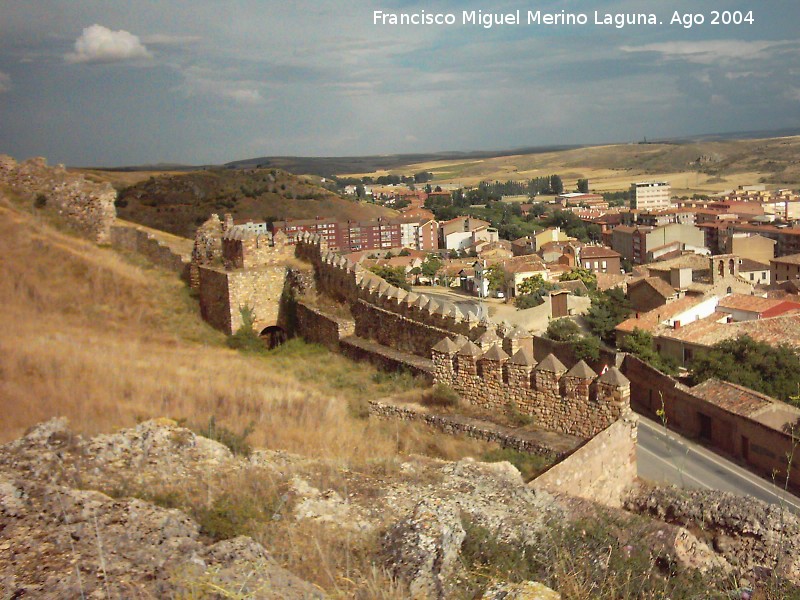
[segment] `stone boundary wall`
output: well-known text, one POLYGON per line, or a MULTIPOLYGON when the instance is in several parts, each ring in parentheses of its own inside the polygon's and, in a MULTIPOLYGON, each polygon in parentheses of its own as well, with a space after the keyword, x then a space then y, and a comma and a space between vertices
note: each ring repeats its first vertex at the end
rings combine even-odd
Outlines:
POLYGON ((116 218, 116 209, 114 203, 118 195, 109 183, 96 183, 86 180, 83 176, 68 172, 62 165, 48 167, 45 159, 40 157, 30 159, 18 164, 11 156, 0 155, 0 184, 8 185, 13 191, 29 197, 32 201, 41 194, 46 198, 46 207, 54 209, 68 224, 81 234, 97 243, 106 244, 111 242, 111 228, 116 218))
POLYGON ((599 377, 582 361, 569 370, 552 354, 537 364, 527 351, 521 350, 511 358, 496 343, 481 348, 469 341, 460 345, 447 338, 432 349, 435 370, 434 381, 450 386, 464 399, 472 404, 490 412, 517 410, 532 416, 537 427, 588 438, 604 430, 614 422, 630 413, 630 385, 615 366, 599 377))
POLYGON ((165 244, 148 232, 129 226, 114 225, 111 229, 111 235, 110 240, 112 247, 140 254, 156 265, 177 273, 182 277, 188 277, 189 259, 175 252, 165 244))
POLYGON ((608 428, 596 435, 573 453, 533 480, 530 484, 534 488, 583 498, 613 507, 621 507, 629 491, 634 485, 637 475, 636 451, 637 431, 637 418, 633 415, 611 424, 608 428))
POLYGON ((328 315, 318 309, 309 306, 301 301, 297 301, 295 305, 295 332, 309 342, 321 344, 333 351, 340 351, 340 339, 353 335, 355 331, 355 323, 347 320, 328 315))
MULTIPOLYGON (((464 315, 456 305, 448 301, 439 301, 422 294, 406 291, 391 285, 381 278, 327 249, 325 242, 320 236, 305 232, 297 238, 295 249, 297 258, 313 264, 318 290, 341 302, 350 304, 356 323, 356 334, 365 338, 374 339, 387 346, 428 358, 431 346, 444 335, 461 335, 475 340, 489 329, 501 335, 507 331, 488 320, 478 321, 471 315, 464 315)), ((513 345, 509 340, 509 348, 513 345)))
POLYGON ((789 476, 790 487, 800 490, 800 463, 790 434, 772 428, 748 417, 735 414, 694 394, 691 389, 632 355, 625 355, 621 369, 630 380, 632 405, 638 412, 659 421, 663 418, 655 412, 662 410, 668 427, 691 438, 702 438, 701 414, 710 420, 710 439, 705 440, 715 448, 744 462, 767 479, 776 475, 778 481, 785 481, 789 455, 794 454, 789 476))
POLYGON ((459 420, 451 417, 426 413, 410 408, 374 401, 369 401, 369 415, 381 418, 388 418, 409 421, 418 421, 451 435, 463 435, 484 441, 497 443, 503 447, 538 455, 547 455, 556 454, 560 457, 570 453, 560 453, 546 445, 533 440, 524 439, 509 433, 505 433, 498 428, 481 425, 477 421, 459 420))

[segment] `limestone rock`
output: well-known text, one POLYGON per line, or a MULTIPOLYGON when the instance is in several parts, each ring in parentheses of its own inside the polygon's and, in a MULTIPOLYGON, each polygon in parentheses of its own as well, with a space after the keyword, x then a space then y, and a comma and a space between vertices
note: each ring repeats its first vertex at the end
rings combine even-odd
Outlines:
POLYGON ((488 588, 482 597, 482 600, 561 600, 561 595, 550 588, 540 583, 527 581, 520 583, 498 583, 494 584, 488 588))
POLYGON ((461 545, 466 535, 461 523, 459 511, 454 505, 445 502, 433 500, 424 500, 417 505, 412 514, 391 529, 383 541, 384 552, 389 566, 394 574, 408 583, 412 598, 445 598, 448 578, 453 575, 458 564, 458 557, 461 545))

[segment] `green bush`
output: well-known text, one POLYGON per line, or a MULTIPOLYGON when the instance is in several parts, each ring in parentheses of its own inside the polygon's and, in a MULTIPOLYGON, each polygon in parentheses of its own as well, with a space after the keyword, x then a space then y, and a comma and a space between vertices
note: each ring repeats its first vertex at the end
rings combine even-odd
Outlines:
POLYGON ((459 395, 451 388, 444 384, 435 384, 432 389, 423 395, 421 403, 426 406, 454 407, 458 405, 459 399, 459 395))
POLYGON ((251 422, 241 433, 237 433, 223 426, 217 424, 215 416, 211 416, 208 423, 207 427, 195 429, 196 434, 216 441, 224 445, 230 449, 233 454, 248 457, 252 451, 251 445, 247 442, 247 438, 254 430, 254 422, 251 422))
POLYGON ((227 339, 227 345, 231 348, 245 352, 256 353, 264 353, 268 350, 266 345, 253 328, 254 320, 254 314, 252 309, 242 305, 239 310, 242 320, 242 325, 235 333, 227 339))

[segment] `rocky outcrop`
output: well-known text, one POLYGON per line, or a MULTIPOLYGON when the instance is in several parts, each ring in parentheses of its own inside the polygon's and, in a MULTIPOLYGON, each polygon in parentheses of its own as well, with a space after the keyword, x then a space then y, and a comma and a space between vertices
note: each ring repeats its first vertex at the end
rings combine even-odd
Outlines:
MULTIPOLYGON (((674 524, 644 518, 573 497, 536 490, 525 484, 518 470, 507 462, 485 463, 469 459, 451 462, 411 456, 368 472, 278 451, 258 450, 247 458, 232 455, 227 447, 198 435, 168 419, 152 420, 114 433, 85 438, 70 431, 64 419, 54 419, 36 427, 19 440, 0 446, 0 587, 10 595, 38 597, 176 597, 197 594, 214 597, 231 593, 257 598, 319 598, 319 590, 276 564, 268 549, 248 537, 212 538, 202 512, 244 494, 249 477, 259 477, 258 504, 269 502, 263 491, 275 490, 275 506, 270 506, 260 524, 279 523, 282 532, 302 531, 372 549, 371 559, 400 581, 409 598, 456 598, 472 567, 462 563, 484 539, 517 552, 537 552, 540 560, 556 559, 551 545, 587 536, 576 523, 607 523, 599 556, 577 545, 582 561, 607 561, 610 553, 650 557, 670 566, 669 577, 689 569, 759 580, 772 560, 788 578, 796 576, 798 526, 795 518, 734 497, 651 491, 631 501, 631 507, 674 524), (193 497, 191 502, 171 502, 161 492, 171 489, 193 497)), ((513 585, 491 584, 488 598, 533 597, 544 591, 532 583, 513 585)), ((546 566, 536 578, 553 586, 556 580, 546 566)))
POLYGON ((53 598, 102 597, 173 597, 188 594, 190 590, 221 591, 259 598, 307 598, 322 597, 318 591, 276 564, 263 547, 249 538, 240 537, 208 545, 202 542, 197 524, 179 510, 161 508, 137 499, 115 500, 98 492, 37 483, 0 473, 0 565, 0 583, 7 597, 49 597, 53 598))
POLYGON ((733 494, 708 490, 682 490, 675 488, 656 488, 642 490, 630 499, 626 505, 630 510, 699 532, 709 540, 717 553, 726 559, 737 571, 757 580, 763 579, 774 573, 800 586, 800 520, 785 507, 767 504, 754 498, 745 500, 733 494))
POLYGON ((427 500, 419 503, 411 514, 393 527, 384 541, 386 559, 390 568, 394 575, 408 582, 411 595, 416 598, 442 598, 446 596, 447 582, 455 573, 461 546, 466 534, 461 522, 459 510, 453 504, 427 500))
POLYGON ((88 181, 80 175, 67 172, 63 165, 48 167, 45 158, 33 158, 18 164, 14 159, 8 156, 0 156, 0 185, 4 184, 16 192, 30 198, 40 208, 51 207, 78 232, 99 243, 111 243, 111 228, 116 217, 115 202, 117 195, 113 187, 107 183, 101 184, 88 181))

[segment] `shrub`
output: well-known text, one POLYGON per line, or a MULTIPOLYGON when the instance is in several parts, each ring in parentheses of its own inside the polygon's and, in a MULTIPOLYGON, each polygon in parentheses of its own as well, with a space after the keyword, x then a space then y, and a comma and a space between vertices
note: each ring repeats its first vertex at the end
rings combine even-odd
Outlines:
POLYGON ((254 422, 250 422, 241 433, 237 433, 223 426, 217 424, 215 416, 210 416, 207 427, 196 429, 196 433, 202 436, 216 441, 223 444, 230 449, 232 453, 236 455, 249 456, 252 451, 251 445, 247 442, 247 438, 254 430, 254 422))
POLYGON ((457 406, 459 399, 458 394, 451 388, 444 384, 435 384, 430 391, 423 395, 421 403, 426 406, 432 406, 453 407, 457 406))
POLYGON ((258 353, 262 353, 267 351, 267 347, 253 328, 254 318, 254 314, 252 309, 248 307, 242 306, 240 312, 242 319, 242 326, 237 330, 235 334, 229 337, 226 342, 229 347, 235 349, 245 352, 258 353))
POLYGON ((47 197, 43 194, 39 194, 35 199, 34 203, 34 207, 38 209, 40 209, 44 208, 47 204, 47 197))

